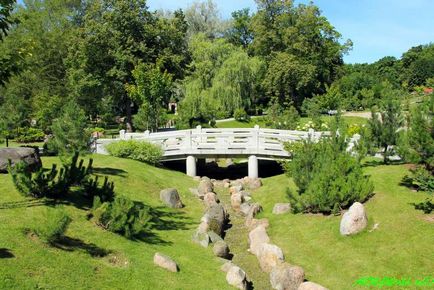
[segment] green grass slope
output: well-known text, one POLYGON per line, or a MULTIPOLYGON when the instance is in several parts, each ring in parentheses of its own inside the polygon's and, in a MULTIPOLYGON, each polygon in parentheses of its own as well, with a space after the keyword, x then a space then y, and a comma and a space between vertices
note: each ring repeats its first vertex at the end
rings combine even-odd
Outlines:
MULTIPOLYGON (((281 175, 263 180, 264 185, 254 193, 254 199, 263 205, 265 211, 259 216, 268 218, 270 222, 269 234, 272 241, 283 249, 286 258, 290 263, 302 266, 305 270, 308 279, 321 284, 331 289, 350 289, 357 279, 368 276, 379 278, 387 277, 421 279, 432 276, 434 268, 434 230, 433 215, 425 215, 420 211, 416 211, 410 203, 423 201, 429 194, 422 192, 413 192, 409 189, 399 185, 402 178, 407 172, 406 165, 398 165, 388 166, 379 165, 366 167, 366 173, 371 175, 375 185, 375 196, 365 204, 369 221, 368 230, 352 237, 344 237, 339 234, 339 227, 341 216, 330 216, 297 214, 272 215, 273 204, 280 202, 287 202, 286 195, 286 187, 296 187, 288 177, 281 175), (375 223, 378 223, 378 229, 369 232, 375 223)), ((416 289, 418 287, 411 288, 400 287, 395 289, 416 289)))
MULTIPOLYGON (((258 118, 253 118, 248 122, 242 122, 234 120, 227 121, 215 123, 218 128, 252 128, 256 125, 259 125, 262 129, 267 127, 265 123, 264 118, 260 117, 258 118)), ((361 117, 347 116, 342 116, 343 120, 349 125, 352 124, 359 125, 363 125, 367 124, 367 119, 361 117)), ((308 122, 312 119, 307 117, 302 117, 300 120, 300 127, 304 126, 308 122)), ((332 116, 323 116, 322 119, 323 121, 328 123, 332 121, 334 117, 332 116)))
MULTIPOLYGON (((9 176, 4 174, 0 175, 0 289, 189 289, 232 289, 226 284, 225 274, 219 270, 221 262, 213 256, 211 248, 205 249, 191 241, 191 236, 201 217, 204 209, 200 201, 193 197, 187 188, 196 186, 192 179, 181 173, 157 168, 134 161, 105 156, 93 156, 94 160, 95 173, 99 175, 107 175, 114 181, 117 194, 124 195, 153 207, 160 220, 153 228, 152 234, 142 240, 131 241, 121 236, 103 230, 87 220, 84 200, 72 199, 64 205, 73 220, 66 234, 67 241, 59 247, 49 247, 34 237, 25 234, 24 230, 42 221, 46 205, 43 200, 24 199, 15 189, 9 176), (184 209, 170 209, 163 207, 159 199, 160 190, 167 187, 177 188, 185 205, 184 209), (178 262, 180 272, 172 273, 153 265, 153 256, 156 251, 169 255, 178 262)), ((59 159, 47 156, 43 161, 45 167, 49 168, 53 162, 60 164, 59 159)))

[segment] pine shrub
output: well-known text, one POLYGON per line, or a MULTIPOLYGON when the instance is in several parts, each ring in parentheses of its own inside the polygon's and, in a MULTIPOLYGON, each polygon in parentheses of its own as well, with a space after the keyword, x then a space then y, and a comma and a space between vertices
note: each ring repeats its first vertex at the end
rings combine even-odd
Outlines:
POLYGON ((163 154, 162 149, 158 146, 145 141, 129 140, 123 140, 118 142, 114 142, 107 145, 106 148, 110 155, 117 157, 126 158, 140 161, 155 165, 159 162, 163 154))
POLYGON ((358 160, 345 152, 346 144, 343 138, 335 136, 329 139, 322 139, 316 143, 310 140, 286 146, 287 150, 292 154, 292 160, 287 162, 284 166, 288 175, 292 177, 298 188, 298 192, 293 192, 288 189, 288 197, 291 201, 294 212, 328 213, 335 213, 357 201, 362 202, 369 198, 373 191, 373 185, 368 176, 364 175, 362 168, 358 160))
POLYGON ((38 225, 32 230, 37 234, 40 239, 47 243, 52 244, 59 240, 63 236, 67 229, 71 221, 70 217, 67 214, 64 209, 60 208, 47 208, 45 213, 44 220, 38 223, 38 225))
POLYGON ((130 239, 137 237, 141 234, 146 232, 150 227, 151 216, 148 209, 144 205, 133 201, 126 197, 115 197, 114 201, 102 203, 99 197, 94 197, 93 215, 96 223, 103 228, 110 231, 124 236, 130 239))

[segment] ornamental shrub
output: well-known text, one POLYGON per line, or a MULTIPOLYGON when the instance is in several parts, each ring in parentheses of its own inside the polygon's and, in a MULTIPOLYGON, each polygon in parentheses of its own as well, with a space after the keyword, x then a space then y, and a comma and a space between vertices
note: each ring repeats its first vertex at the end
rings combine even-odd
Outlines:
POLYGON ((145 141, 129 140, 123 140, 118 142, 114 142, 107 145, 106 148, 110 155, 117 157, 126 158, 148 163, 154 165, 158 163, 161 158, 163 154, 162 149, 158 146, 145 141))
POLYGON ((138 237, 141 234, 149 230, 151 217, 149 209, 142 204, 133 201, 126 197, 121 196, 114 198, 114 201, 101 203, 100 198, 96 196, 94 199, 94 203, 92 212, 96 223, 103 228, 110 231, 124 236, 130 239, 138 237))
POLYGON ((34 233, 42 240, 47 243, 52 244, 59 240, 63 236, 67 229, 71 221, 70 217, 67 214, 64 209, 60 208, 47 208, 44 217, 43 221, 39 222, 37 226, 33 228, 34 233))
POLYGON ((286 145, 287 150, 292 154, 292 160, 285 163, 284 167, 288 175, 292 177, 298 188, 298 192, 288 191, 288 195, 294 212, 326 213, 326 214, 339 212, 342 208, 346 208, 356 201, 363 202, 372 194, 374 187, 368 176, 364 175, 360 162, 345 151, 346 147, 346 143, 343 137, 334 136, 328 139, 322 139, 317 142, 310 140, 286 145))
POLYGON ((45 135, 43 131, 41 129, 29 127, 28 128, 24 127, 23 128, 19 128, 17 129, 17 133, 15 137, 15 140, 20 143, 39 142, 44 140, 45 135))
POLYGON ((235 120, 242 122, 248 122, 250 120, 250 116, 247 113, 243 108, 239 108, 234 111, 234 116, 235 120))

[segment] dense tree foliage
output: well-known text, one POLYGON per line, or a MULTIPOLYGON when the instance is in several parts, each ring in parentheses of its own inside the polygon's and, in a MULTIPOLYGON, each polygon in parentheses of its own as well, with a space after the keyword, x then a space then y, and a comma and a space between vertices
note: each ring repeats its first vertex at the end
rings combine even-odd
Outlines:
POLYGON ((196 124, 213 124, 214 119, 230 117, 244 111, 251 115, 268 111, 277 116, 268 125, 281 128, 295 128, 299 112, 307 111, 318 117, 321 112, 341 108, 349 110, 369 109, 392 95, 399 98, 406 91, 421 91, 423 86, 434 86, 434 44, 417 46, 404 53, 402 58, 385 57, 372 64, 343 64, 343 56, 351 47, 351 41, 343 41, 340 34, 313 4, 296 4, 292 1, 258 0, 256 12, 245 9, 233 12, 230 20, 222 19, 214 1, 194 2, 184 10, 154 12, 149 9, 145 0, 65 0, 26 0, 17 4, 10 0, 1 1, 0 20, 0 133, 3 137, 13 137, 17 128, 35 126, 48 134, 53 132, 53 123, 61 114, 60 108, 71 100, 83 110, 87 124, 102 127, 108 124, 116 128, 155 130, 167 123, 168 119, 180 127, 190 127, 196 124), (178 102, 178 117, 167 112, 168 102, 178 102))

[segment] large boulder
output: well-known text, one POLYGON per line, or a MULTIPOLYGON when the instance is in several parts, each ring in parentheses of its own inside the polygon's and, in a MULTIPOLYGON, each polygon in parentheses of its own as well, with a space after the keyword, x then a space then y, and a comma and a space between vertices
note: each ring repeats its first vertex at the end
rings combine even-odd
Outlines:
POLYGON ((276 203, 273 208, 272 214, 283 214, 289 212, 291 210, 291 206, 290 203, 276 203))
POLYGON ((209 207, 206 212, 203 218, 205 220, 206 220, 209 226, 209 230, 211 230, 218 234, 218 235, 222 236, 224 228, 226 221, 226 213, 222 205, 220 204, 214 204, 209 207))
POLYGON ((243 185, 240 183, 234 183, 233 185, 232 183, 229 189, 230 193, 231 194, 237 193, 243 190, 243 185))
POLYGON ((213 247, 213 252, 215 256, 223 258, 227 258, 229 254, 229 248, 227 244, 227 243, 222 240, 216 242, 213 247))
POLYGON ((29 169, 34 170, 41 168, 42 163, 37 150, 33 148, 25 147, 21 147, 17 148, 4 148, 0 149, 0 173, 8 173, 8 160, 10 159, 12 163, 12 166, 22 161, 29 165, 29 169))
POLYGON ((270 242, 270 239, 268 235, 264 226, 259 226, 249 232, 249 238, 248 236, 249 244, 249 248, 250 252, 257 256, 259 255, 259 252, 262 246, 262 244, 270 242))
POLYGON ((251 225, 255 217, 258 213, 262 211, 262 206, 258 203, 253 203, 251 206, 249 211, 246 217, 245 225, 250 228, 251 225))
POLYGON ((247 283, 246 274, 242 269, 237 266, 233 265, 228 271, 226 277, 227 283, 239 289, 243 290, 247 289, 247 283))
POLYGON ((272 269, 284 261, 284 257, 283 252, 279 247, 273 244, 266 243, 262 243, 262 244, 259 250, 257 257, 259 261, 261 269, 265 272, 269 273, 272 269))
POLYGON ((297 290, 328 290, 328 289, 320 285, 313 282, 304 282, 303 281, 297 290))
POLYGON ((178 272, 179 270, 179 268, 175 261, 173 260, 169 257, 160 253, 155 253, 153 261, 155 265, 156 265, 172 272, 178 272))
POLYGON ((341 235, 351 235, 356 234, 360 232, 366 228, 368 222, 366 213, 363 205, 359 202, 355 202, 343 216, 341 220, 340 227, 340 231, 341 235))
POLYGON ((181 208, 184 206, 183 205, 179 196, 179 195, 178 191, 174 188, 168 188, 160 191, 160 198, 163 203, 172 208, 181 208))
POLYGON ((208 231, 207 233, 210 239, 211 243, 215 243, 219 241, 222 241, 223 240, 222 237, 213 231, 208 231))
POLYGON ((202 179, 199 184, 198 187, 198 192, 199 196, 204 197, 206 193, 211 192, 213 192, 214 189, 213 184, 210 179, 202 179))
POLYGON ((287 263, 282 263, 272 268, 270 275, 270 282, 273 289, 280 290, 297 290, 304 280, 304 272, 302 268, 297 266, 292 266, 287 263))

